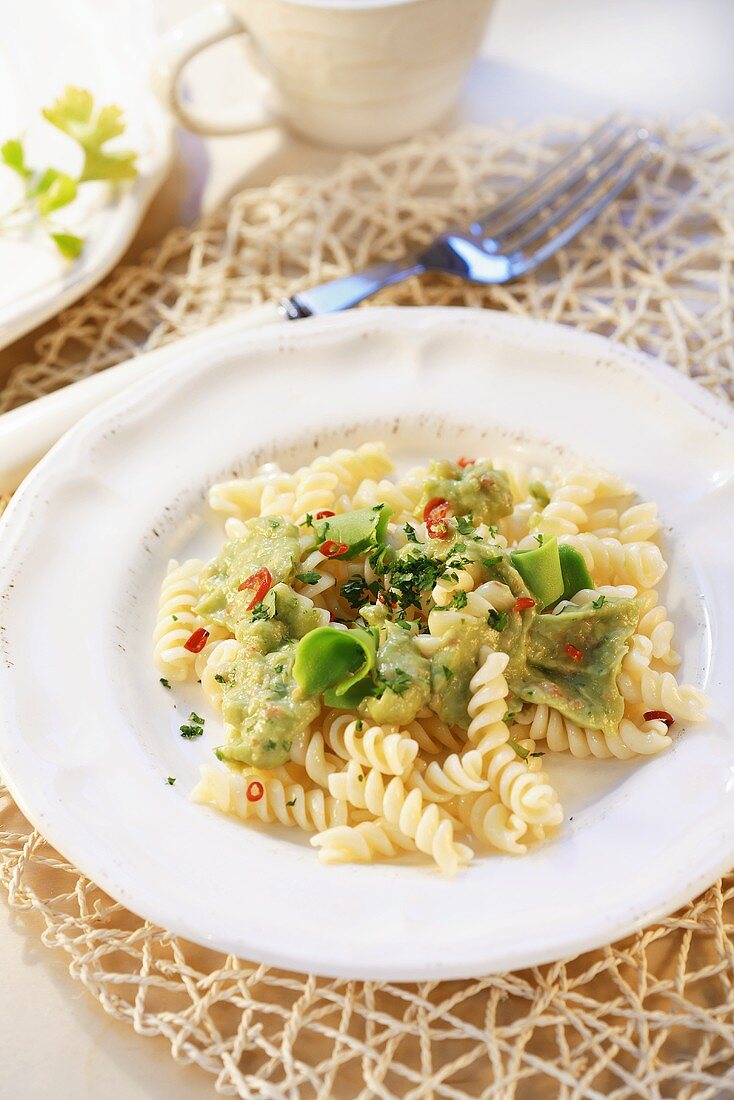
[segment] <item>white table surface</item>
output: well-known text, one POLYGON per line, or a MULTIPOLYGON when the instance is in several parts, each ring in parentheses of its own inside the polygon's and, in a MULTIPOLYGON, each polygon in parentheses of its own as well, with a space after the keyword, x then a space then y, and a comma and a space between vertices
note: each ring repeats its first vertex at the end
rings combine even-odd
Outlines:
MULTIPOLYGON (((526 122, 550 113, 597 115, 618 107, 646 113, 679 117, 704 108, 734 119, 734 83, 731 77, 731 50, 734 39, 734 0, 515 0, 499 0, 455 121, 487 122, 511 117, 526 122)), ((61 1100, 138 1100, 173 1096, 185 1100, 214 1095, 212 1079, 193 1068, 181 1068, 172 1061, 167 1042, 139 1037, 127 1026, 110 1019, 79 983, 69 978, 65 954, 42 947, 38 919, 13 913, 0 904, 0 972, 3 994, 0 1000, 0 1099, 49 1096, 61 1100)), ((205 140, 178 132, 174 165, 127 255, 132 259, 175 224, 188 223, 242 186, 267 184, 276 176, 328 168, 339 155, 309 146, 281 132, 270 130, 245 137, 205 140)), ((215 102, 218 88, 249 87, 238 71, 238 50, 228 43, 207 61, 197 62, 190 75, 193 92, 215 102)), ((0 375, 31 356, 35 332, 0 354, 0 375)), ((200 0, 158 0, 163 24, 168 25, 198 6, 200 0)))

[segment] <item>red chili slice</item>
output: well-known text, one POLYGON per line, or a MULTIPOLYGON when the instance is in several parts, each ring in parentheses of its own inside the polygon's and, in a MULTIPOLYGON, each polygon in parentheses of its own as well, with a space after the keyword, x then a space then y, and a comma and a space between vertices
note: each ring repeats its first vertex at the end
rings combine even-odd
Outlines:
POLYGON ((273 582, 272 576, 269 570, 265 566, 243 581, 238 587, 238 591, 250 590, 254 589, 254 596, 247 606, 246 610, 251 611, 265 596, 271 587, 273 582))
POLYGON ((423 519, 427 522, 434 511, 441 510, 441 515, 448 511, 449 503, 445 498, 431 498, 424 508, 423 513, 423 519))
POLYGON ((424 509, 423 516, 426 526, 426 531, 431 539, 446 539, 449 534, 448 519, 450 515, 450 506, 448 501, 443 498, 434 498, 427 503, 424 509))
POLYGON ((264 786, 259 780, 253 780, 247 785, 246 792, 246 797, 249 802, 257 802, 262 799, 264 792, 264 786))
POLYGON ((536 602, 535 600, 529 597, 519 597, 514 604, 514 611, 518 613, 531 608, 535 606, 536 602))
POLYGON ((321 510, 314 514, 314 519, 319 520, 332 517, 336 514, 330 510, 321 510))
POLYGON ((583 654, 581 650, 574 646, 570 643, 567 643, 564 647, 566 653, 571 659, 575 661, 579 661, 583 658, 583 654))
POLYGON ((670 713, 662 710, 652 710, 644 713, 642 718, 646 721, 663 721, 669 728, 674 722, 674 718, 670 713))
POLYGON ((209 637, 209 631, 204 628, 200 628, 193 632, 184 644, 184 648, 188 651, 196 654, 202 651, 209 637))
POLYGON ((472 465, 476 464, 476 460, 468 458, 463 456, 458 459, 457 465, 461 468, 465 468, 472 465))
POLYGON ((321 553, 328 558, 334 558, 344 555, 349 549, 348 544, 331 540, 326 540, 319 549, 321 553))

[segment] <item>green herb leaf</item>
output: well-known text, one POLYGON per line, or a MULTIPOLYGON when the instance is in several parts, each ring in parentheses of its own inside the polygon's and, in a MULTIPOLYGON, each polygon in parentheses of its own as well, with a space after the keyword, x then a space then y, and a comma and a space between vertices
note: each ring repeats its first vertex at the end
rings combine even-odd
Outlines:
POLYGON ((203 735, 203 727, 189 724, 180 725, 180 732, 182 737, 186 739, 193 739, 203 735))
POLYGON ((526 761, 529 755, 529 751, 510 738, 507 743, 520 758, 526 761))
POLYGON ((419 541, 417 537, 415 529, 410 523, 406 523, 403 529, 407 537, 408 541, 414 543, 418 543, 419 541))
POLYGON ((448 606, 453 609, 460 610, 467 606, 468 598, 467 593, 461 589, 455 595, 448 606))
POLYGON ((171 685, 169 681, 165 678, 160 678, 159 682, 167 689, 171 690, 171 685))
POLYGON ((38 196, 36 204, 40 214, 45 217, 60 208, 67 205, 75 199, 77 194, 77 185, 74 179, 65 174, 50 168, 39 181, 37 192, 38 196))
POLYGON ((176 782, 176 778, 174 777, 168 776, 166 781, 168 785, 173 786, 176 782))
POLYGON ((508 620, 508 614, 505 612, 500 612, 493 609, 490 609, 488 613, 488 625, 498 632, 502 632, 506 628, 508 620))
POLYGON ((592 602, 592 607, 598 610, 604 605, 606 598, 602 593, 596 600, 592 602))
POLYGON ((400 668, 396 668, 394 676, 390 679, 380 676, 376 677, 378 684, 383 690, 391 690, 397 695, 401 695, 405 693, 412 683, 413 677, 400 668))
POLYGON ((456 528, 459 533, 465 535, 470 535, 474 534, 473 516, 471 512, 465 515, 457 516, 455 520, 456 528))
POLYGON ((448 667, 444 665, 442 668, 443 673, 446 680, 449 681, 451 680, 454 674, 453 670, 448 667))
POLYGON ((292 800, 286 802, 286 807, 291 807, 295 806, 297 799, 295 796, 292 800))
POLYGON ((124 130, 123 113, 120 107, 113 105, 103 106, 96 111, 92 94, 88 90, 69 86, 51 107, 43 110, 43 115, 50 123, 69 135, 80 145, 85 155, 80 181, 133 179, 137 176, 136 153, 127 151, 108 152, 102 147, 113 138, 122 134, 124 130))
POLYGON ((220 684, 227 683, 225 678, 221 673, 216 673, 214 677, 215 681, 220 684))
POLYGON ((296 579, 303 584, 314 585, 318 583, 322 576, 316 571, 314 570, 303 573, 296 574, 296 579))
POLYGON ((0 156, 4 164, 18 174, 22 179, 26 180, 30 178, 32 174, 31 170, 26 166, 24 149, 22 143, 19 139, 9 139, 0 148, 0 156))
MULTIPOLYGON (((77 258, 81 253, 84 246, 84 239, 78 236, 68 233, 51 233, 50 236, 56 245, 60 253, 67 259, 72 260, 77 258)), ((177 617, 171 616, 175 619, 177 617)))

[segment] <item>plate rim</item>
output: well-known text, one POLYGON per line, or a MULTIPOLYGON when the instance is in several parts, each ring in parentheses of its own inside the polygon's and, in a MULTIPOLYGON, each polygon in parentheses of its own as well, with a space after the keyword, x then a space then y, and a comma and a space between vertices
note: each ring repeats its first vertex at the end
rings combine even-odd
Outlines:
MULTIPOLYGON (((325 331, 382 324, 379 318, 430 324, 432 319, 482 325, 521 336, 523 328, 604 352, 624 360, 629 368, 653 372, 662 384, 673 387, 703 414, 729 432, 734 431, 734 409, 667 364, 594 333, 579 332, 570 326, 476 308, 438 307, 372 307, 363 311, 303 320, 303 331, 325 331)), ((586 936, 570 933, 562 943, 557 938, 552 949, 506 950, 501 961, 475 959, 463 966, 452 963, 447 971, 439 962, 409 969, 393 962, 364 970, 354 965, 348 972, 325 959, 315 961, 309 971, 340 979, 409 981, 462 978, 532 966, 574 956, 617 941, 666 916, 698 895, 731 867, 734 844, 731 853, 707 861, 675 891, 668 890, 664 900, 625 921, 600 919, 586 936)), ((182 364, 174 361, 103 402, 64 435, 21 484, 0 522, 0 594, 4 589, 12 563, 7 560, 14 530, 22 525, 24 514, 32 509, 34 496, 43 486, 48 470, 52 477, 56 458, 88 437, 91 442, 105 423, 144 402, 147 394, 166 385, 167 377, 175 375, 185 383, 187 375, 197 375, 205 358, 276 339, 281 325, 259 330, 248 329, 245 316, 239 329, 229 321, 208 330, 211 342, 202 342, 201 332, 189 338, 193 347, 186 349, 186 338, 172 347, 183 358, 189 349, 189 361, 182 364)), ((8 770, 4 735, 7 731, 0 714, 0 763, 7 787, 23 813, 41 831, 46 839, 95 883, 134 912, 187 939, 218 950, 253 956, 267 965, 303 972, 303 959, 283 951, 243 949, 242 944, 213 944, 186 922, 166 912, 165 901, 144 905, 144 915, 126 889, 100 868, 87 873, 84 857, 77 859, 76 843, 57 842, 55 828, 48 828, 42 812, 31 806, 8 770)), ((4 689, 6 669, 0 665, 0 697, 4 689)))

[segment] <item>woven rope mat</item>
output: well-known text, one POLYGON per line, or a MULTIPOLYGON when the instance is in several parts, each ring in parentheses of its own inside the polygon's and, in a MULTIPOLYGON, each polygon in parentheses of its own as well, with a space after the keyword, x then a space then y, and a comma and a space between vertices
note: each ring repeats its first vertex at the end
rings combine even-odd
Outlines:
MULTIPOLYGON (((212 1075, 221 1094, 266 1098, 507 1098, 584 1097, 707 1098, 734 1095, 734 875, 725 878, 684 910, 622 943, 553 965, 471 981, 402 985, 335 981, 285 972, 205 951, 149 925, 114 903, 47 845, 0 787, 0 872, 12 906, 40 914, 44 942, 69 953, 71 971, 112 1015, 129 1022, 142 1035, 165 1035, 178 1062, 196 1063, 212 1075)), ((578 131, 574 124, 556 122, 522 132, 506 128, 418 140, 373 158, 351 157, 329 178, 280 180, 267 189, 246 191, 192 230, 178 229, 138 265, 119 270, 39 340, 35 362, 17 370, 0 396, 4 410, 265 299, 338 275, 424 242, 448 222, 464 220, 543 165, 578 131)), ((656 354, 723 397, 734 401, 733 287, 734 237, 734 132, 715 120, 701 117, 665 134, 666 148, 646 178, 541 274, 505 288, 482 289, 439 278, 414 280, 381 296, 382 303, 479 305, 573 324, 656 354)))

